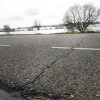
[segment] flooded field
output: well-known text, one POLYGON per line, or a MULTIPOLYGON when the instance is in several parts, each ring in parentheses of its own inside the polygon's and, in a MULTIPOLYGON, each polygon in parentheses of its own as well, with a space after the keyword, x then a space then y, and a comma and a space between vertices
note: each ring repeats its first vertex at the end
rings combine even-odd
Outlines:
MULTIPOLYGON (((47 30, 41 30, 27 31, 20 31, 10 32, 10 34, 52 34, 59 33, 68 32, 68 30, 66 29, 49 29, 47 30)), ((98 27, 89 27, 88 29, 92 31, 99 31, 100 29, 99 25, 98 27)), ((4 32, 0 32, 0 35, 5 34, 7 33, 4 32)))
MULTIPOLYGON (((43 30, 31 31, 22 31, 10 32, 10 34, 51 34, 56 33, 67 32, 67 29, 54 29, 50 30, 43 30)), ((0 32, 0 34, 7 34, 4 32, 0 32)))

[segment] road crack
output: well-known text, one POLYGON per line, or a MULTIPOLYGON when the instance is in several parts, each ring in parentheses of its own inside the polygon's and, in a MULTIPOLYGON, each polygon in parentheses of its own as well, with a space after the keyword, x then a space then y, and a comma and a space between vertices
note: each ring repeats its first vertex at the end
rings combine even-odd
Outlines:
MULTIPOLYGON (((86 37, 85 37, 80 40, 82 41, 78 41, 80 42, 76 45, 71 47, 70 51, 65 55, 63 55, 54 60, 51 64, 42 69, 42 71, 33 79, 35 80, 29 81, 23 85, 14 87, 11 89, 14 90, 18 91, 23 94, 25 91, 29 91, 24 88, 26 87, 31 84, 32 84, 33 87, 34 85, 34 84, 39 78, 40 80, 40 77, 44 74, 45 70, 49 69, 50 68, 59 60, 67 57, 67 59, 69 55, 74 51, 74 47, 76 47, 80 45, 86 37)), ((34 92, 36 91, 34 90, 33 90, 34 92)))
POLYGON ((71 47, 70 51, 65 55, 63 55, 60 57, 56 59, 48 66, 42 69, 41 73, 35 77, 33 81, 29 81, 23 85, 19 87, 13 87, 13 89, 19 90, 24 89, 24 87, 28 86, 30 84, 34 84, 35 82, 36 81, 42 76, 46 69, 48 69, 54 65, 57 61, 63 58, 65 58, 71 54, 74 50, 74 47, 76 47, 80 45, 86 37, 85 37, 82 39, 81 40, 77 45, 71 47))
POLYGON ((74 48, 79 46, 84 40, 85 39, 93 34, 89 34, 91 35, 86 36, 80 40, 78 44, 72 47, 74 48))

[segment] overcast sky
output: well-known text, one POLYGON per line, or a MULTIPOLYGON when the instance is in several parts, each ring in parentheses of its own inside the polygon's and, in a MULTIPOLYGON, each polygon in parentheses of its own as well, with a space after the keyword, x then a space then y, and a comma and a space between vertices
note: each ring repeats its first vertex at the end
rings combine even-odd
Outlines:
POLYGON ((100 0, 0 0, 0 28, 2 28, 4 24, 5 25, 10 25, 10 27, 21 27, 32 26, 34 21, 35 20, 39 20, 42 25, 61 24, 62 22, 62 21, 64 14, 68 9, 71 6, 75 4, 80 4, 82 5, 88 3, 93 3, 95 7, 100 7, 100 0))

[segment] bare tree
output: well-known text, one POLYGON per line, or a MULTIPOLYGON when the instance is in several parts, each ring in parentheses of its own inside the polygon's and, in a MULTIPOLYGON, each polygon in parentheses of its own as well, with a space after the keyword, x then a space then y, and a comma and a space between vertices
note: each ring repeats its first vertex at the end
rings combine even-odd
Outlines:
POLYGON ((11 30, 10 26, 8 25, 4 25, 3 27, 4 33, 5 31, 8 35, 11 30))
POLYGON ((93 23, 99 19, 100 13, 100 8, 98 9, 91 4, 86 4, 82 6, 80 5, 75 5, 69 8, 69 9, 65 14, 63 22, 64 20, 64 24, 70 25, 69 24, 70 22, 73 29, 73 25, 75 27, 77 27, 75 28, 81 32, 85 32, 85 31, 89 25, 93 24, 93 23))
POLYGON ((68 31, 74 32, 76 28, 75 27, 73 23, 71 22, 69 22, 66 24, 68 31))
POLYGON ((37 20, 35 20, 34 23, 33 23, 35 28, 37 28, 37 30, 40 30, 41 25, 39 21, 37 20))

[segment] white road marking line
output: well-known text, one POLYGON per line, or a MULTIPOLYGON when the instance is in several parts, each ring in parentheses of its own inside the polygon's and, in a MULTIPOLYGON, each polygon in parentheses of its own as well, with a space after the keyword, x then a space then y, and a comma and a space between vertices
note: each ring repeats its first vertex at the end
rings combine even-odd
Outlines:
POLYGON ((4 45, 0 44, 0 46, 12 46, 10 45, 4 45))
POLYGON ((92 50, 99 51, 100 49, 100 48, 75 48, 73 49, 80 50, 92 50))
POLYGON ((50 48, 57 49, 69 49, 82 50, 91 50, 100 51, 100 48, 76 48, 72 47, 74 48, 70 47, 52 47, 50 48))
POLYGON ((59 49, 71 49, 71 47, 52 47, 50 48, 59 49))

